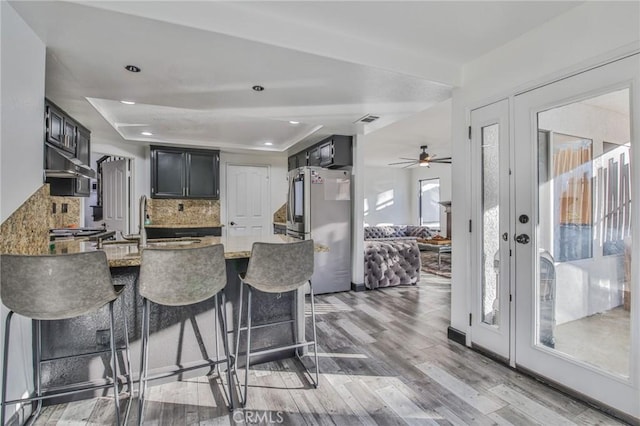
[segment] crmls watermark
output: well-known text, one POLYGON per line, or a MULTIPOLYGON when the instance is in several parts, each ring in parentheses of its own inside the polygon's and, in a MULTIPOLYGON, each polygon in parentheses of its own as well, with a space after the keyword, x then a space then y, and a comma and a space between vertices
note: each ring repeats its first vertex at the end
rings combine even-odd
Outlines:
POLYGON ((234 422, 240 424, 244 423, 249 424, 282 424, 284 421, 283 411, 271 411, 235 410, 232 415, 234 422))

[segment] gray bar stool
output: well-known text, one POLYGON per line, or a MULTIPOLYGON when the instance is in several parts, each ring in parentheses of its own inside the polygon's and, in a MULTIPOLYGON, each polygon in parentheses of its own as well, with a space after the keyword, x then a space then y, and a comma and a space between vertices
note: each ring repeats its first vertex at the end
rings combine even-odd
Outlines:
MULTIPOLYGON (((2 286, 0 295, 3 303, 10 311, 6 317, 3 358, 2 387, 2 408, 0 424, 4 426, 6 406, 12 404, 37 401, 38 405, 32 417, 37 417, 44 399, 113 386, 117 424, 125 424, 127 419, 131 403, 132 388, 129 347, 126 315, 123 315, 124 339, 124 348, 117 348, 114 333, 114 320, 113 305, 125 286, 114 287, 105 253, 101 251, 50 256, 0 255, 0 261, 2 286), (110 352, 112 375, 105 383, 93 383, 71 384, 62 391, 51 390, 46 396, 42 388, 41 377, 42 351, 40 337, 41 321, 70 319, 97 311, 108 303, 109 308, 110 350, 94 352, 110 352), (14 313, 32 319, 35 323, 34 383, 35 387, 35 396, 21 399, 7 400, 7 377, 11 319, 14 313), (125 350, 126 376, 128 391, 127 406, 124 418, 121 423, 119 396, 119 369, 117 355, 118 350, 125 350)), ((81 356, 86 354, 64 356, 58 359, 81 356)))
POLYGON ((223 290, 227 281, 223 244, 217 244, 203 247, 167 249, 143 249, 142 254, 139 281, 139 292, 143 299, 142 328, 142 352, 139 390, 138 423, 142 425, 146 390, 148 381, 175 375, 186 371, 213 365, 217 369, 218 364, 227 362, 227 374, 229 397, 229 409, 233 408, 233 398, 231 394, 231 369, 233 363, 228 350, 226 320, 222 310, 226 303, 223 290), (148 373, 150 302, 166 306, 182 306, 194 304, 210 299, 215 296, 215 309, 214 320, 216 360, 207 359, 202 363, 181 370, 161 373, 151 376, 148 373), (220 359, 218 352, 218 332, 215 314, 220 322, 225 359, 220 359))
MULTIPOLYGON (((242 282, 240 288, 235 356, 237 361, 240 341, 240 331, 247 331, 246 346, 246 358, 244 388, 241 397, 242 406, 246 406, 250 360, 251 356, 258 356, 292 349, 296 349, 296 355, 305 369, 313 386, 317 388, 319 381, 319 366, 318 362, 314 295, 311 280, 314 268, 314 244, 313 239, 294 243, 254 243, 246 274, 240 276, 242 282), (289 345, 268 348, 251 352, 252 308, 251 302, 253 289, 268 293, 281 293, 295 291, 302 287, 309 282, 313 336, 313 340, 307 340, 289 345), (300 348, 314 346, 315 370, 315 380, 301 359, 300 348), (246 327, 241 326, 242 314, 243 288, 246 283, 247 289, 247 302, 246 327)), ((262 324, 254 327, 268 327, 292 322, 290 319, 266 324, 262 324)))

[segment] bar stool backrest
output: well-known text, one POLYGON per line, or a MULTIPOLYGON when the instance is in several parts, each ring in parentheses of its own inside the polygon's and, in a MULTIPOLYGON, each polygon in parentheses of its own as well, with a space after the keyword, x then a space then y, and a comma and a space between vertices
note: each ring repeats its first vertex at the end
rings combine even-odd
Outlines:
POLYGON ((314 271, 314 243, 312 239, 299 242, 289 243, 265 243, 257 242, 253 244, 252 251, 244 281, 260 291, 271 293, 280 293, 295 290, 311 279, 314 271))
POLYGON ((54 320, 72 318, 89 313, 116 299, 118 295, 113 286, 106 256, 102 251, 57 255, 0 255, 1 288, 0 296, 4 305, 18 314, 29 318, 41 320, 54 320))
POLYGON ((217 244, 208 246, 193 248, 165 249, 143 249, 142 254, 139 282, 139 291, 142 296, 157 304, 172 306, 178 306, 194 304, 208 299, 212 297, 225 287, 227 279, 223 244, 217 244))

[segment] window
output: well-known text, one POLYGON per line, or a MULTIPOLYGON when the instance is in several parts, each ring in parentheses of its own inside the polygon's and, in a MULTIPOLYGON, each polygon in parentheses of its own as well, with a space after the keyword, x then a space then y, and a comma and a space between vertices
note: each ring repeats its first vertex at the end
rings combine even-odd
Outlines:
POLYGON ((431 179, 419 180, 419 210, 420 226, 427 226, 438 231, 440 230, 440 215, 441 205, 439 204, 440 200, 440 178, 435 178, 431 179))

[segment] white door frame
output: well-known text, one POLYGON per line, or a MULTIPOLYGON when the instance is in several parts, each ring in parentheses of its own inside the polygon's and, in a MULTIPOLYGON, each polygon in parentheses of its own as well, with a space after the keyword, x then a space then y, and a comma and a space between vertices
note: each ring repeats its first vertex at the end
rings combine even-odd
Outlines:
MULTIPOLYGON (((538 252, 536 237, 538 185, 535 181, 537 163, 531 160, 537 158, 537 112, 626 87, 630 87, 631 115, 631 139, 636 146, 631 147, 632 164, 640 164, 640 78, 637 74, 639 56, 616 61, 518 95, 514 99, 514 114, 515 146, 519 153, 515 160, 515 215, 526 214, 530 216, 530 222, 523 224, 514 221, 516 234, 528 234, 531 238, 530 244, 514 244, 516 272, 516 315, 515 328, 517 332, 515 358, 517 366, 538 374, 628 415, 640 418, 640 367, 636 361, 640 355, 640 307, 638 303, 640 273, 639 262, 632 262, 631 283, 631 346, 629 380, 613 375, 570 358, 556 351, 537 344, 535 321, 536 300, 538 252)), ((637 213, 632 216, 632 229, 633 241, 632 258, 637 259, 640 254, 640 217, 637 213)), ((632 199, 640 200, 640 172, 637 166, 632 168, 632 199)))
POLYGON ((471 311, 469 332, 471 345, 490 351, 506 361, 512 361, 512 336, 513 312, 511 300, 512 286, 511 273, 512 269, 510 252, 511 246, 511 212, 512 188, 510 175, 511 157, 509 99, 504 99, 470 111, 471 155, 471 169, 473 186, 471 203, 473 211, 471 245, 471 289, 470 293, 471 311), (484 127, 498 125, 499 186, 498 203, 500 209, 498 233, 499 237, 498 303, 499 321, 495 326, 484 323, 483 300, 483 250, 484 245, 483 190, 482 149, 484 127), (502 237, 506 232, 507 240, 502 237))

